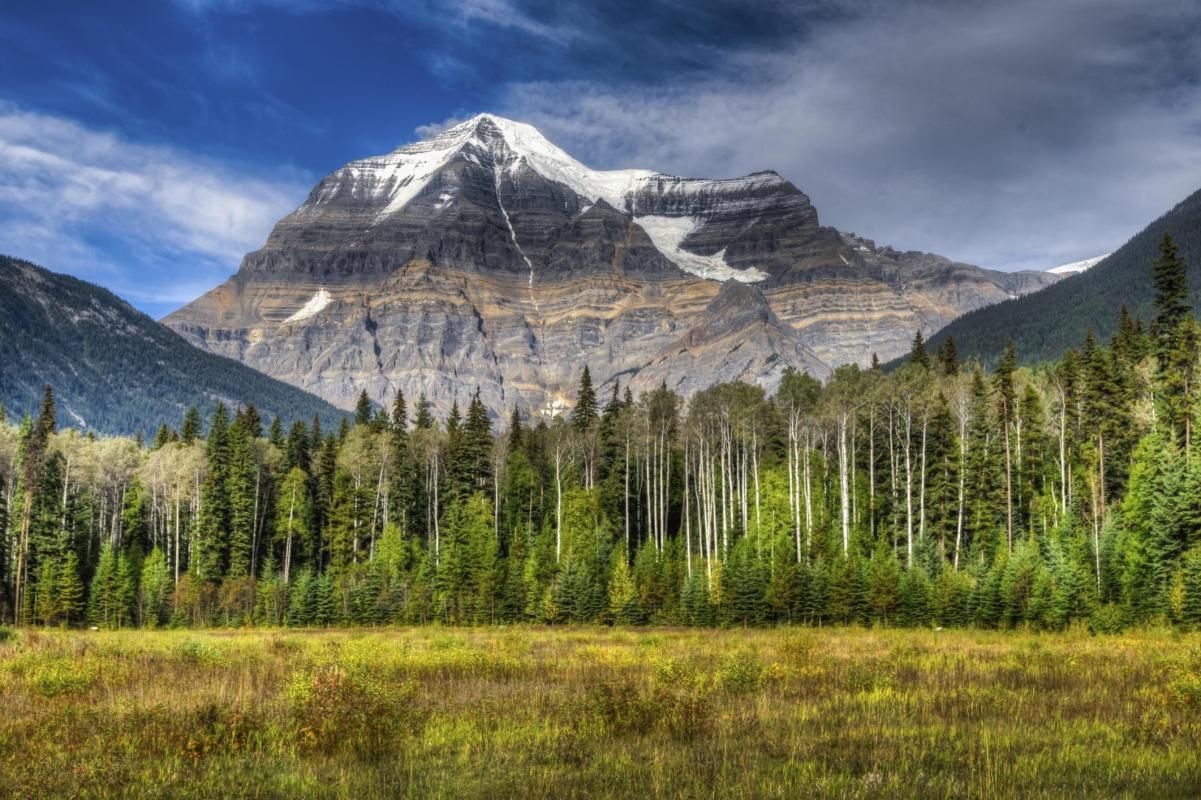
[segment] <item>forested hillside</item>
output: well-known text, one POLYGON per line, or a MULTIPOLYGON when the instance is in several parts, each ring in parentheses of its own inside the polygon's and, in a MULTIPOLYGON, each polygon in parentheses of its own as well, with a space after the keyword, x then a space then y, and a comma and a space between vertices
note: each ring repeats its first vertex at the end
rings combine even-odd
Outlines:
POLYGON ((114 625, 537 621, 696 624, 807 622, 1063 627, 1079 621, 1101 630, 1160 619, 1190 626, 1201 624, 1201 444, 1193 434, 1201 328, 1188 308, 1186 269, 1166 239, 1148 281, 1157 288, 1153 334, 1125 315, 1107 346, 1091 338, 1051 366, 1021 369, 1012 347, 990 372, 960 361, 950 346, 931 357, 919 336, 908 364, 893 372, 842 367, 826 385, 791 371, 773 397, 748 384, 718 384, 685 402, 667 390, 597 399, 585 369, 571 416, 530 427, 516 414, 496 433, 479 398, 439 423, 424 398, 376 414, 364 394, 354 423, 331 430, 301 422, 264 428, 256 410, 217 408, 205 427, 194 411, 178 431, 164 426, 147 449, 126 438, 95 439, 56 429, 54 399, 48 392, 38 419, 0 426, 4 610, 21 622, 114 625))
POLYGON ((1106 340, 1117 330, 1119 308, 1124 304, 1131 314, 1147 321, 1153 317, 1153 289, 1146 268, 1157 256, 1157 247, 1165 234, 1172 236, 1188 266, 1190 307, 1201 308, 1201 190, 1165 214, 1096 266, 1031 294, 972 311, 949 324, 930 339, 930 346, 937 348, 948 338, 953 338, 962 357, 980 359, 987 364, 996 363, 1008 338, 1013 340, 1022 363, 1037 363, 1061 357, 1069 347, 1081 348, 1090 328, 1099 339, 1106 340))
POLYGON ((266 413, 290 419, 311 419, 316 412, 333 422, 344 413, 316 397, 231 360, 203 352, 103 288, 8 257, 0 256, 0 399, 11 415, 37 412, 45 384, 54 385, 64 423, 98 432, 131 434, 164 422, 179 426, 189 405, 198 404, 209 410, 218 401, 234 404, 254 404, 266 413))

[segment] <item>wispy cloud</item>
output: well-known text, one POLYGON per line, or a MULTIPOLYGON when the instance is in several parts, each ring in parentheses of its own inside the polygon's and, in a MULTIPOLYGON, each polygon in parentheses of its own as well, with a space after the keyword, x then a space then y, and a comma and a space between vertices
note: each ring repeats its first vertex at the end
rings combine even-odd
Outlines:
POLYGON ((234 270, 243 253, 261 246, 273 223, 303 200, 312 178, 286 169, 274 175, 240 165, 230 165, 168 147, 131 142, 114 133, 90 128, 63 117, 0 105, 0 250, 121 288, 142 298, 178 298, 177 284, 196 280, 198 271, 211 276, 208 285, 234 270), (121 263, 114 253, 125 254, 131 263, 121 263))
POLYGON ((266 6, 295 13, 310 14, 350 7, 360 7, 377 9, 411 17, 435 18, 464 26, 483 25, 518 31, 548 40, 565 41, 583 33, 585 28, 573 25, 544 22, 545 14, 534 13, 518 0, 176 0, 177 5, 195 13, 218 12, 243 12, 258 7, 266 6))

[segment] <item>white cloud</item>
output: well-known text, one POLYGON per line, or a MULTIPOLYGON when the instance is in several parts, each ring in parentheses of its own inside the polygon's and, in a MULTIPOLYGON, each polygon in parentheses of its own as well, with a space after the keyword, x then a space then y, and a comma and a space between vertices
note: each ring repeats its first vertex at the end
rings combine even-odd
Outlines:
POLYGON ((420 125, 416 127, 414 131, 417 136, 423 139, 435 136, 469 119, 472 115, 462 114, 456 114, 441 121, 420 125))
POLYGON ((1005 4, 926 2, 899 4, 844 2, 847 12, 811 27, 803 43, 769 55, 733 53, 700 78, 615 88, 601 81, 528 83, 511 88, 502 110, 532 122, 567 149, 597 167, 643 167, 694 175, 726 176, 774 168, 812 196, 824 222, 905 248, 925 249, 988 266, 1008 268, 1045 266, 1107 252, 1201 185, 1201 98, 1195 72, 1201 45, 1201 9, 1169 0, 1132 4, 1118 0, 1019 0, 1005 4))
POLYGON ((114 133, 93 129, 62 117, 0 105, 0 250, 85 277, 106 277, 106 284, 131 286, 134 294, 176 296, 176 291, 157 291, 154 285, 161 278, 164 288, 186 276, 195 280, 198 271, 216 278, 234 271, 243 254, 261 246, 274 223, 303 200, 312 180, 286 169, 275 175, 264 175, 168 147, 135 144, 114 133), (174 264, 175 274, 157 275, 139 257, 174 264), (114 263, 112 252, 130 253, 131 263, 114 263), (104 248, 92 243, 103 239, 104 248))

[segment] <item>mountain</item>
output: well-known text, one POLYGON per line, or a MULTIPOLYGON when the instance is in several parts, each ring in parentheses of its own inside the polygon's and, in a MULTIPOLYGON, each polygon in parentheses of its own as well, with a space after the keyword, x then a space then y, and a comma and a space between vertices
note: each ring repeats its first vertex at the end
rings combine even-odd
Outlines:
POLYGON ((36 413, 46 383, 53 385, 61 424, 109 433, 152 432, 160 423, 179 424, 189 405, 209 406, 219 399, 232 406, 253 403, 265 417, 309 420, 316 412, 331 423, 345 414, 312 395, 231 360, 203 352, 104 289, 14 258, 0 256, 0 400, 10 414, 36 413))
POLYGON ((931 333, 966 311, 1039 288, 1058 278, 1043 272, 996 273, 929 254, 898 251, 822 225, 808 197, 774 171, 721 180, 684 178, 643 170, 595 171, 575 160, 531 126, 482 114, 427 140, 402 147, 387 155, 352 162, 321 180, 300 208, 279 221, 262 248, 246 255, 236 276, 163 320, 190 341, 349 407, 361 388, 383 403, 399 388, 412 398, 423 392, 443 411, 477 387, 494 413, 514 405, 539 413, 566 407, 586 363, 598 382, 689 389, 721 379, 744 379, 772 387, 787 365, 824 377, 835 364, 903 354, 916 329, 931 333))
POLYGON ((1053 274, 1062 275, 1076 274, 1087 270, 1109 257, 1110 252, 1102 255, 1082 260, 1061 265, 1051 268, 1045 271, 1053 274))
POLYGON ((1151 266, 1158 256, 1158 247, 1165 233, 1171 234, 1189 268, 1190 300, 1195 309, 1201 309, 1201 191, 1196 192, 1160 217, 1099 263, 1035 293, 965 314, 927 341, 932 353, 948 336, 954 337, 958 352, 962 358, 976 357, 989 364, 1000 354, 1007 340, 1012 338, 1019 358, 1029 364, 1056 358, 1071 347, 1081 347, 1090 328, 1104 342, 1117 328, 1120 307, 1125 304, 1130 312, 1148 321, 1154 317, 1151 266))

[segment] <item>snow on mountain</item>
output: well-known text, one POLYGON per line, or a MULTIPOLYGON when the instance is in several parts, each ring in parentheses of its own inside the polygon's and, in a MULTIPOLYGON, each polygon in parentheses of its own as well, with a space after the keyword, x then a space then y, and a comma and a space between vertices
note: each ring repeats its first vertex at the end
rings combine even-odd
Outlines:
MULTIPOLYGON (((364 187, 371 200, 388 200, 376 217, 381 219, 404 208, 425 188, 431 178, 469 144, 492 155, 498 168, 513 170, 523 163, 549 180, 564 184, 580 195, 594 201, 602 198, 618 209, 624 207, 626 197, 638 180, 660 176, 657 172, 636 169, 607 171, 594 170, 576 160, 548 140, 533 126, 488 114, 480 114, 430 139, 402 146, 388 155, 354 162, 344 167, 339 177, 364 187)), ((309 203, 319 205, 333 198, 341 182, 329 182, 318 190, 309 203)))
MULTIPOLYGON (((757 190, 783 181, 776 173, 766 172, 725 180, 683 178, 643 169, 593 170, 548 140, 533 126, 489 114, 480 114, 427 140, 402 146, 388 155, 351 162, 319 185, 306 205, 310 211, 348 195, 374 208, 377 226, 404 208, 419 196, 433 178, 459 154, 478 165, 489 159, 498 188, 503 175, 524 166, 553 182, 564 185, 589 202, 586 208, 602 199, 615 208, 631 213, 665 255, 685 271, 713 280, 763 281, 768 275, 756 268, 738 269, 725 263, 724 251, 705 256, 685 251, 681 245, 687 236, 701 226, 702 219, 681 211, 706 205, 701 198, 715 198, 729 214, 761 202, 757 190)), ((433 207, 438 211, 455 202, 454 191, 443 191, 433 207)), ((302 310, 300 320, 318 312, 302 310)))
POLYGON ((756 268, 740 269, 729 266, 724 260, 725 249, 708 256, 701 255, 682 250, 682 241, 699 226, 700 221, 694 218, 648 215, 635 218, 635 222, 646 231, 657 249, 683 270, 710 280, 725 281, 732 279, 745 283, 759 282, 767 278, 767 274, 756 268))
POLYGON ((312 317, 321 312, 331 302, 332 296, 323 286, 300 309, 285 320, 285 323, 298 322, 312 317))
POLYGON ((1099 256, 1079 261, 1069 263, 1045 270, 1053 274, 1064 275, 1075 274, 1083 272, 1095 265, 1109 256, 1108 253, 1099 256))

